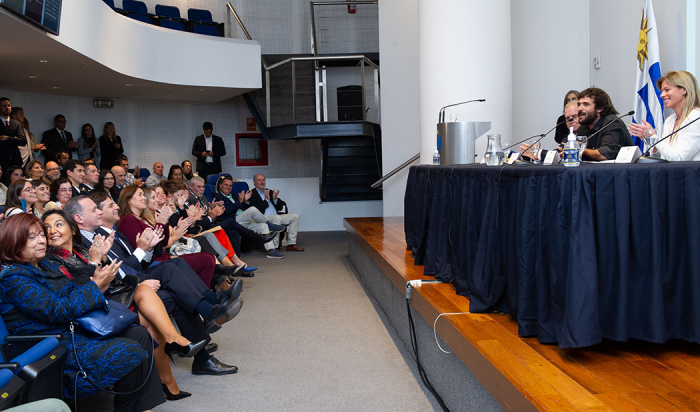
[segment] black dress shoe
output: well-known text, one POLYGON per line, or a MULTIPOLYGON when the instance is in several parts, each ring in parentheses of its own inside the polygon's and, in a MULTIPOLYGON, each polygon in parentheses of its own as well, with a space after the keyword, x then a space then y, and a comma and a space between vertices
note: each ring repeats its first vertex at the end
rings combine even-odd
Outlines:
POLYGON ((163 384, 162 385, 163 391, 167 400, 172 401, 174 401, 182 399, 191 396, 191 393, 187 392, 181 390, 180 392, 176 394, 172 394, 167 387, 167 385, 163 384))
POLYGON ((242 291, 243 282, 240 278, 236 280, 234 280, 227 290, 221 290, 217 287, 217 304, 221 304, 220 305, 228 303, 229 301, 237 299, 240 295, 242 291))
POLYGON ((206 340, 203 340, 196 343, 191 343, 187 346, 183 346, 176 343, 166 343, 164 347, 164 351, 167 356, 175 363, 173 359, 173 354, 177 354, 183 357, 192 357, 196 355, 206 344, 206 340))
POLYGON ((192 374, 197 375, 224 375, 236 373, 239 370, 236 366, 224 364, 217 359, 212 355, 207 361, 200 364, 196 363, 193 363, 192 368, 192 374))
POLYGON ((206 345, 204 349, 210 354, 217 351, 218 349, 218 344, 214 343, 210 343, 206 345))

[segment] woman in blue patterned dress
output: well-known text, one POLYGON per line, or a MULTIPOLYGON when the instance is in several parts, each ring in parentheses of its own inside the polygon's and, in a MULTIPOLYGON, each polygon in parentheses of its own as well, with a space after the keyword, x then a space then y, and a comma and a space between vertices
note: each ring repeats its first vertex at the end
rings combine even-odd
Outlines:
POLYGON ((97 389, 88 380, 76 375, 79 370, 75 354, 86 373, 103 388, 113 385, 115 392, 130 392, 142 387, 133 394, 114 396, 114 411, 147 411, 165 401, 157 371, 149 371, 151 365, 152 345, 149 334, 143 327, 135 325, 108 339, 98 340, 79 333, 75 333, 75 352, 70 339, 69 326, 71 321, 92 310, 100 310, 106 306, 104 293, 119 267, 113 264, 96 270, 92 281, 80 287, 70 280, 70 273, 56 264, 43 259, 46 253, 47 239, 45 226, 34 215, 22 213, 5 220, 0 227, 0 257, 4 263, 0 281, 0 301, 13 304, 14 308, 3 316, 10 333, 62 333, 64 337, 61 342, 70 351, 64 367, 65 379, 65 397, 72 400, 76 389, 78 398, 96 393, 97 389))

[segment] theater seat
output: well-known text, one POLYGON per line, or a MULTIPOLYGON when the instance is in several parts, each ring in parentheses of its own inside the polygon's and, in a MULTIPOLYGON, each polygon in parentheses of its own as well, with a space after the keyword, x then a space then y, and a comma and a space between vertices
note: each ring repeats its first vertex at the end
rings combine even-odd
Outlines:
POLYGON ((151 17, 157 17, 153 14, 148 12, 148 8, 144 2, 135 0, 123 0, 123 9, 130 14, 136 14, 151 17))
POLYGON ((231 177, 232 176, 228 173, 223 173, 219 174, 214 174, 208 175, 206 180, 206 184, 211 185, 215 187, 217 182, 220 177, 225 176, 231 177))
POLYGON ((232 194, 237 194, 242 192, 243 191, 247 192, 249 189, 248 183, 244 182, 233 182, 232 189, 232 194))
POLYGON ((0 410, 4 410, 19 405, 25 385, 24 381, 17 377, 8 369, 0 369, 0 410))
POLYGON ((117 8, 116 8, 114 4, 114 0, 103 0, 108 6, 118 13, 126 15, 127 14, 123 9, 117 8))
POLYGON ((185 31, 185 27, 184 24, 178 21, 166 20, 161 20, 161 27, 167 28, 180 31, 185 31))
POLYGON ((188 19, 193 21, 197 23, 202 23, 217 24, 219 23, 214 22, 210 10, 197 9, 189 8, 188 11, 188 19))
POLYGON ((207 35, 211 36, 222 37, 220 33, 218 28, 214 26, 195 24, 194 27, 193 32, 199 34, 207 35))
POLYGON ((127 17, 139 21, 149 24, 153 24, 151 19, 149 17, 135 14, 128 14, 127 17))
POLYGON ((159 4, 155 6, 155 14, 161 18, 169 20, 176 21, 184 23, 188 21, 185 19, 181 18, 180 12, 178 7, 172 6, 168 6, 159 4))
POLYGON ((146 179, 150 176, 150 170, 149 170, 145 168, 141 168, 140 171, 140 177, 145 184, 146 179))

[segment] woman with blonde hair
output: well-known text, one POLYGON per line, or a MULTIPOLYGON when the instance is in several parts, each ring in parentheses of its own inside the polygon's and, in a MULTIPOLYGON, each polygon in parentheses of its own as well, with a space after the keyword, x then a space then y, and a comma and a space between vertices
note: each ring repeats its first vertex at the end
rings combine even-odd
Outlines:
MULTIPOLYGON (((674 113, 664 120, 663 134, 658 139, 670 134, 700 117, 700 90, 696 78, 690 73, 686 71, 670 71, 657 81, 656 85, 661 91, 661 97, 664 101, 665 107, 673 109, 674 113)), ((669 138, 658 143, 653 149, 653 153, 659 153, 661 158, 672 161, 700 161, 700 122, 696 122, 682 130, 675 133, 669 138)), ((647 122, 643 120, 643 124, 630 124, 629 129, 631 134, 638 137, 647 139, 657 135, 657 131, 647 122)))

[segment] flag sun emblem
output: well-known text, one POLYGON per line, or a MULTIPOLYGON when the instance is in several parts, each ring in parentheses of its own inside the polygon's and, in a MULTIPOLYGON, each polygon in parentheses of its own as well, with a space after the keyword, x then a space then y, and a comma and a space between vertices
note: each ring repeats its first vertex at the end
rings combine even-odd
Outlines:
POLYGON ((640 71, 643 71, 643 65, 645 60, 647 60, 647 45, 648 43, 647 38, 647 34, 652 28, 647 28, 648 18, 645 18, 644 11, 642 13, 642 18, 640 30, 640 34, 638 46, 637 57, 639 64, 640 71))

